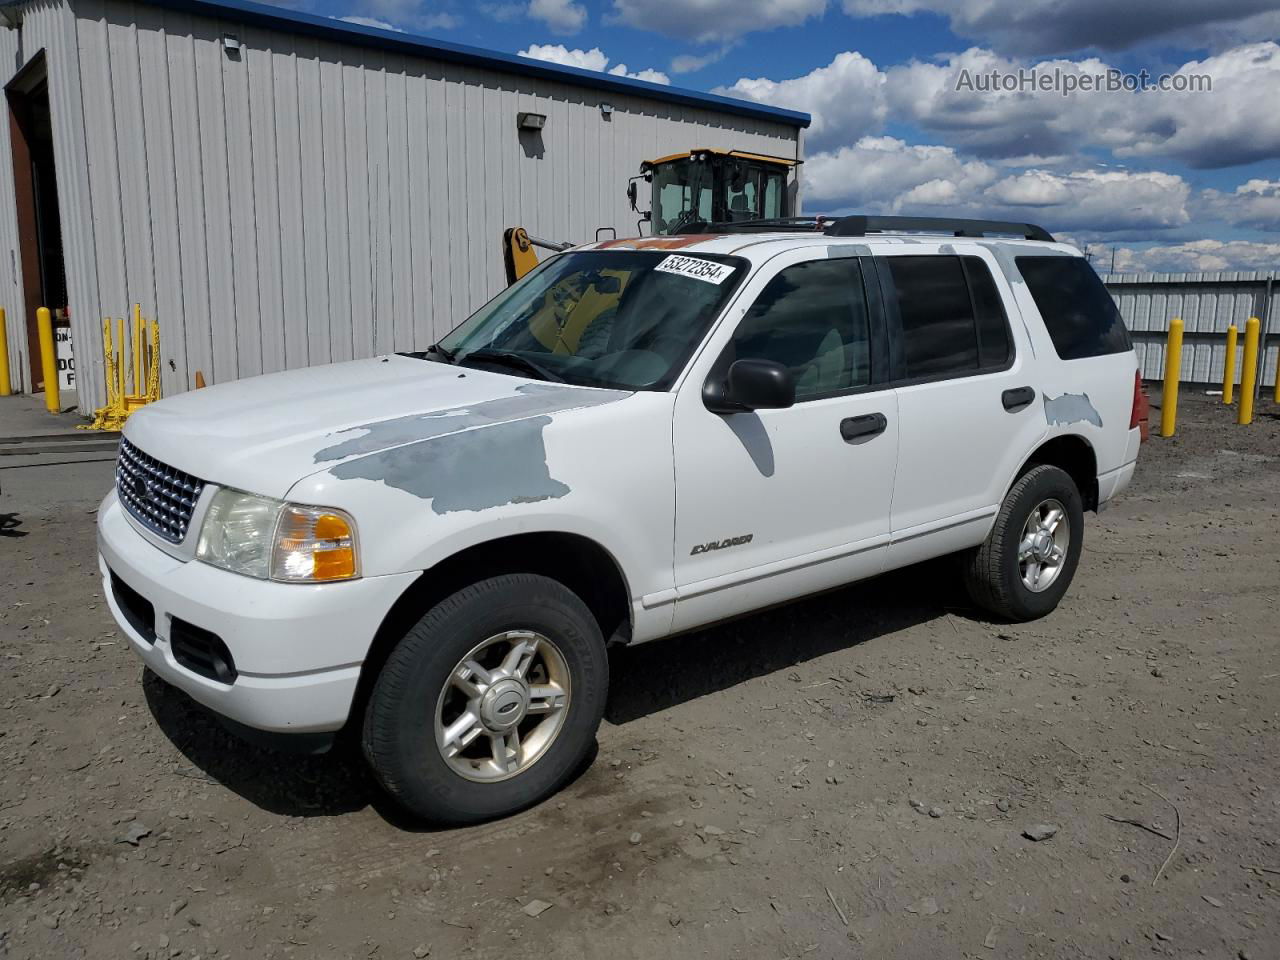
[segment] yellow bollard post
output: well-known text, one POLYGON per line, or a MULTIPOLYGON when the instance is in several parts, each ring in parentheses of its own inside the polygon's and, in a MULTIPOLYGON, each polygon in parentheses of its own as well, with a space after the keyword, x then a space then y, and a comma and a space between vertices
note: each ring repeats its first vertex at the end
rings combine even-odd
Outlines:
POLYGON ((51 311, 45 307, 39 307, 37 311, 37 322, 42 371, 47 410, 51 413, 57 414, 61 412, 55 344, 51 311))
POLYGON ((1161 416, 1161 437, 1172 437, 1175 433, 1184 323, 1180 317, 1174 317, 1170 322, 1166 351, 1161 416))
POLYGON ((143 341, 142 320, 140 310, 140 304, 135 304, 133 312, 132 361, 132 379, 133 391, 135 395, 144 393, 142 367, 142 345, 143 341))
POLYGON ((5 310, 0 307, 0 396, 10 396, 12 391, 11 386, 5 310))
POLYGON ((127 349, 125 335, 125 322, 123 317, 118 317, 116 327, 119 346, 118 389, 122 403, 127 393, 126 384, 127 356, 127 349))
POLYGON ((1224 369, 1223 402, 1229 406, 1233 401, 1233 394, 1235 381, 1236 358, 1238 334, 1238 329, 1235 324, 1230 324, 1227 330, 1226 351, 1224 369))
POLYGON ((1246 323, 1245 343, 1241 379, 1240 400, 1237 419, 1238 425, 1246 425, 1252 422, 1257 367, 1260 326, 1258 318, 1250 317, 1246 323))

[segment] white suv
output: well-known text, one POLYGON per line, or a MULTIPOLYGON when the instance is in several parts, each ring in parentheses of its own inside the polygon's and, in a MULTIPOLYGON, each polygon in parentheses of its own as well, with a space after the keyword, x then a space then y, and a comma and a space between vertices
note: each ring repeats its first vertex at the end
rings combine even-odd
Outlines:
POLYGON ((115 485, 99 512, 100 567, 113 614, 148 667, 249 735, 282 734, 305 749, 324 750, 342 727, 359 732, 365 756, 382 785, 408 810, 437 821, 460 823, 506 814, 551 795, 587 757, 606 702, 609 643, 643 643, 944 554, 959 553, 974 601, 998 617, 1022 621, 1050 613, 1068 588, 1081 554, 1084 509, 1097 509, 1129 482, 1139 449, 1137 363, 1116 307, 1080 252, 1027 224, 853 217, 822 223, 739 225, 701 234, 610 241, 559 253, 491 301, 430 350, 274 374, 183 394, 143 409, 127 422, 115 485))

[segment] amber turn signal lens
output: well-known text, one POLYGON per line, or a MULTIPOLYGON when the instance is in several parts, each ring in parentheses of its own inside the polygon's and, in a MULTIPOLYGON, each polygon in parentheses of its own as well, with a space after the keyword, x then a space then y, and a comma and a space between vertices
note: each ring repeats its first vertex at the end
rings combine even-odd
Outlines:
POLYGON ((281 512, 276 531, 276 541, 272 564, 272 579, 305 582, 330 581, 352 579, 358 575, 354 522, 346 514, 331 508, 316 508, 288 505, 281 512))

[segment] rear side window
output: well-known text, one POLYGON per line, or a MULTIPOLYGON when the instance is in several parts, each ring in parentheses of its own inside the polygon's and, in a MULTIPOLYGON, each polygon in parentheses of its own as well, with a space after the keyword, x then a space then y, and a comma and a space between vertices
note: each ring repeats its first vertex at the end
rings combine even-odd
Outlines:
POLYGON ((906 379, 966 375, 1004 367, 1012 357, 1012 348, 1002 300, 986 265, 979 257, 929 256, 885 257, 895 287, 902 334, 906 379))
POLYGON ((1060 358, 1066 360, 1126 352, 1133 347, 1117 307, 1100 279, 1085 259, 1077 257, 1016 257, 1016 264, 1027 284, 1060 358))

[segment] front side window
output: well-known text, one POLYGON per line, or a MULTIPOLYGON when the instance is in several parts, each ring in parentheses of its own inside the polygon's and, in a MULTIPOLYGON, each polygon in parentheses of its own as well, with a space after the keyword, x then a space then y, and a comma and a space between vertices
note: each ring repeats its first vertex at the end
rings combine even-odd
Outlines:
POLYGON ((1060 358, 1066 360, 1126 352, 1133 347, 1116 304, 1093 269, 1084 258, 1071 256, 1016 257, 1016 264, 1027 284, 1060 358))
POLYGON ((439 347, 456 362, 583 385, 643 389, 665 389, 674 380, 747 269, 743 259, 726 256, 672 254, 660 251, 584 251, 566 253, 552 258, 514 284, 440 341, 439 347))
POLYGON ((785 268, 770 281, 740 323, 722 361, 725 368, 736 359, 763 359, 779 362, 790 369, 796 386, 796 401, 804 401, 867 385, 870 381, 870 361, 868 313, 859 261, 852 257, 804 262, 785 268))
POLYGON ((902 336, 905 379, 966 375, 1006 367, 1012 356, 1012 345, 1002 301, 986 264, 979 257, 933 256, 893 256, 885 259, 894 284, 902 336))

